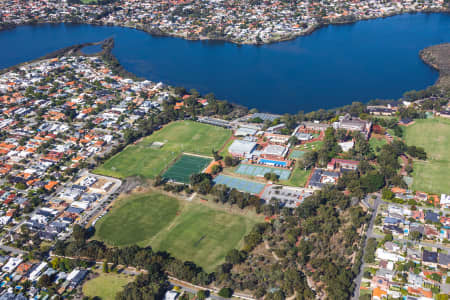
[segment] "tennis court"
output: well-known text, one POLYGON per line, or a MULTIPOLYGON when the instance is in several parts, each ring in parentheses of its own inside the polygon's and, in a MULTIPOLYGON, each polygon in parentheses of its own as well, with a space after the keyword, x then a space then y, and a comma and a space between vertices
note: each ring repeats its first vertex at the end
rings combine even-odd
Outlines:
POLYGON ((214 183, 217 184, 223 184, 231 188, 234 188, 240 191, 249 193, 254 194, 258 194, 262 191, 265 186, 265 184, 260 183, 242 179, 234 177, 223 175, 219 175, 214 179, 214 183))
POLYGON ((208 166, 212 159, 201 157, 183 154, 163 175, 162 177, 169 180, 174 180, 172 181, 188 184, 190 181, 190 177, 192 174, 196 174, 201 172, 208 166))
POLYGON ((246 164, 240 164, 238 168, 237 168, 235 172, 239 174, 258 177, 262 177, 267 173, 274 173, 279 176, 280 181, 281 180, 288 180, 290 175, 290 170, 275 168, 263 166, 246 164))
POLYGON ((290 155, 289 158, 294 159, 298 159, 303 157, 306 152, 305 151, 297 150, 293 150, 290 155))

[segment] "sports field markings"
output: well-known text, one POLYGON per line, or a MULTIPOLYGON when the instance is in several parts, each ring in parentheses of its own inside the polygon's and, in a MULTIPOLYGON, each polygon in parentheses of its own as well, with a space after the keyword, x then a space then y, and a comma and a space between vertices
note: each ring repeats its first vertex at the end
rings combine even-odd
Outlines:
POLYGON ((257 165, 241 164, 240 165, 236 170, 235 172, 239 174, 258 177, 263 177, 267 173, 274 173, 278 175, 280 180, 288 180, 291 173, 291 170, 270 167, 257 165))
POLYGON ((163 178, 177 182, 182 183, 188 184, 190 181, 190 177, 192 174, 196 174, 201 172, 209 165, 212 160, 211 158, 208 158, 183 154, 173 165, 168 168, 166 172, 162 176, 163 178))
POLYGON ((224 175, 219 175, 214 179, 214 183, 217 184, 223 184, 231 188, 234 188, 240 191, 254 194, 258 194, 264 189, 265 185, 265 184, 260 183, 252 181, 242 179, 230 176, 224 175))

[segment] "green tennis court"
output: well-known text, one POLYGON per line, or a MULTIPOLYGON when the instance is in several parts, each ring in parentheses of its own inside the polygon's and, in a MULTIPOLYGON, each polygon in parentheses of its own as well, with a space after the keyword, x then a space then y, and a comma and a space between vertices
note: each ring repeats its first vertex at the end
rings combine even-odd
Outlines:
POLYGON ((303 157, 306 152, 305 151, 297 150, 293 150, 289 156, 289 158, 294 159, 298 159, 302 157, 303 157))
POLYGON ((177 182, 188 184, 190 181, 190 177, 192 174, 196 174, 201 172, 208 166, 212 159, 201 157, 183 154, 163 175, 162 177, 168 180, 171 180, 177 182))

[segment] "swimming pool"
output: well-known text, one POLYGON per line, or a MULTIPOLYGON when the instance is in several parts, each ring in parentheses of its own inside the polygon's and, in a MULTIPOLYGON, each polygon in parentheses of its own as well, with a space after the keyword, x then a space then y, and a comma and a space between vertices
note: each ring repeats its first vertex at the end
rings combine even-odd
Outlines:
POLYGON ((259 162, 265 164, 274 166, 278 166, 285 167, 287 166, 287 162, 283 161, 270 160, 266 159, 260 159, 259 162))

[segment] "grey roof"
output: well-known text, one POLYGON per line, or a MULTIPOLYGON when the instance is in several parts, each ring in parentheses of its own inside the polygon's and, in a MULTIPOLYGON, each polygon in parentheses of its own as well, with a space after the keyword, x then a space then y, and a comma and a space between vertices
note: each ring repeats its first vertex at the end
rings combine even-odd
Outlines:
POLYGON ((438 260, 439 264, 443 265, 445 266, 450 265, 450 255, 448 254, 442 253, 442 252, 438 254, 438 260))
POLYGON ((248 153, 247 154, 251 153, 256 146, 256 144, 257 143, 248 141, 240 140, 235 140, 230 146, 228 151, 231 153, 242 154, 248 153))
POLYGON ((321 187, 325 184, 321 182, 322 176, 327 176, 337 178, 339 177, 339 173, 337 172, 326 171, 322 169, 315 169, 314 172, 311 177, 309 185, 311 186, 320 187, 321 187))
POLYGON ((300 132, 301 133, 296 133, 295 136, 300 140, 308 140, 312 138, 312 135, 308 133, 304 133, 300 132))
POLYGON ((424 250, 422 254, 422 260, 425 262, 437 263, 438 259, 438 254, 437 252, 433 252, 425 250, 424 250))
POLYGON ((65 210, 70 213, 80 214, 84 211, 83 209, 71 206, 65 210))
POLYGON ((259 118, 265 121, 267 121, 267 120, 272 122, 277 119, 281 117, 281 115, 272 114, 264 113, 256 113, 252 115, 251 118, 259 118))
POLYGON ((420 224, 416 223, 412 223, 414 224, 410 224, 410 232, 412 232, 416 231, 422 233, 420 234, 424 234, 424 226, 420 224))
POLYGON ((394 270, 390 270, 381 268, 376 271, 376 276, 383 277, 389 276, 393 276, 395 275, 395 271, 394 270))
POLYGON ((427 213, 425 215, 425 220, 435 222, 439 222, 440 216, 440 215, 436 213, 431 211, 427 211, 427 213))

